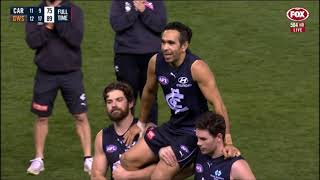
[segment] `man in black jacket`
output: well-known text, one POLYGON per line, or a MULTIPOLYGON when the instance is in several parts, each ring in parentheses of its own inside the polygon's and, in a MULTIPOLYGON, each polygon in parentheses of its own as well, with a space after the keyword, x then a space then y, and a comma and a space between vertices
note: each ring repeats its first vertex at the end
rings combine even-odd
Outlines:
POLYGON ((92 165, 91 150, 91 131, 87 116, 87 103, 82 80, 81 63, 81 42, 83 38, 83 14, 80 8, 67 0, 44 0, 39 7, 48 6, 58 7, 61 6, 69 6, 71 9, 71 22, 57 23, 26 23, 26 41, 30 48, 36 50, 34 61, 37 66, 37 70, 35 78, 33 97, 31 111, 37 115, 34 127, 35 157, 31 161, 30 167, 26 170, 30 174, 37 175, 44 170, 44 148, 46 137, 48 133, 48 121, 49 117, 52 113, 54 102, 59 88, 70 113, 74 116, 77 134, 79 135, 83 150, 84 156, 84 171, 90 174, 92 165))
MULTIPOLYGON (((152 56, 160 51, 161 39, 161 32, 166 24, 166 9, 163 0, 125 0, 127 1, 112 0, 110 12, 110 23, 112 28, 115 32, 114 51, 115 55, 114 60, 114 65, 116 76, 118 81, 122 81, 128 83, 134 90, 135 99, 137 99, 138 94, 141 97, 145 83, 146 83, 147 71, 149 61, 152 56)), ((155 102, 152 108, 149 120, 155 124, 157 124, 157 103, 155 102)))

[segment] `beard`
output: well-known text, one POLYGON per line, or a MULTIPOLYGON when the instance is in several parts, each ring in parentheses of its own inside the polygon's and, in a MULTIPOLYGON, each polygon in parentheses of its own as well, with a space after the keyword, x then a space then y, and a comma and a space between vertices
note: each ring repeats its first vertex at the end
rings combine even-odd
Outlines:
POLYGON ((129 106, 128 106, 123 110, 119 108, 115 108, 113 109, 109 112, 107 112, 107 114, 111 121, 116 122, 118 122, 125 118, 129 113, 129 106))

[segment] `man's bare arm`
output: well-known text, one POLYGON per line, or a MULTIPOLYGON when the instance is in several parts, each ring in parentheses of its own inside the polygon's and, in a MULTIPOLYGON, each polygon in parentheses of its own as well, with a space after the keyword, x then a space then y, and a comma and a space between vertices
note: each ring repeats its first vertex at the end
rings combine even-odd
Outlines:
POLYGON ((107 159, 103 151, 102 142, 102 136, 103 134, 102 129, 97 135, 95 141, 95 153, 93 158, 93 162, 91 176, 91 180, 107 180, 107 178, 105 176, 108 168, 108 164, 107 159))

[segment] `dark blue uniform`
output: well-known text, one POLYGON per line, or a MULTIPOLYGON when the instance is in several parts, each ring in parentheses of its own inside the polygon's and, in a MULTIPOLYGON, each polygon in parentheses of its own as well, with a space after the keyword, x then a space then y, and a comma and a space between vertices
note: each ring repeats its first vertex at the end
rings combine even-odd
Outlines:
POLYGON ((160 83, 167 103, 171 110, 171 115, 170 120, 158 128, 147 129, 145 140, 154 153, 157 154, 161 147, 171 145, 181 168, 191 161, 197 149, 197 139, 195 135, 195 118, 202 113, 208 110, 207 102, 198 85, 192 78, 191 71, 191 65, 200 58, 187 51, 186 56, 183 63, 177 68, 172 67, 165 61, 162 53, 158 53, 156 61, 156 66, 155 71, 158 82, 160 83))
POLYGON ((191 71, 191 66, 194 62, 200 58, 194 55, 187 51, 185 59, 183 63, 177 68, 172 67, 165 61, 162 53, 158 53, 156 64, 156 73, 157 79, 161 85, 166 101, 171 110, 171 115, 170 119, 169 124, 177 128, 187 127, 194 128, 195 124, 194 120, 196 116, 208 110, 207 102, 200 89, 197 82, 193 81, 191 71))
POLYGON ((233 163, 238 160, 243 159, 241 156, 232 158, 224 159, 224 156, 219 157, 214 159, 207 155, 204 155, 199 152, 196 159, 195 168, 195 172, 194 179, 197 180, 229 180, 230 178, 230 174, 231 168, 233 163))
MULTIPOLYGON (((139 136, 139 135, 136 136, 132 144, 128 146, 125 145, 123 135, 118 135, 115 130, 113 124, 112 124, 106 128, 103 129, 103 135, 102 140, 103 150, 105 154, 110 168, 111 168, 112 171, 115 165, 120 164, 119 157, 122 154, 135 145, 138 140, 139 136)), ((134 119, 131 125, 131 126, 137 123, 138 119, 134 119)), ((111 179, 113 179, 112 176, 111 179)))

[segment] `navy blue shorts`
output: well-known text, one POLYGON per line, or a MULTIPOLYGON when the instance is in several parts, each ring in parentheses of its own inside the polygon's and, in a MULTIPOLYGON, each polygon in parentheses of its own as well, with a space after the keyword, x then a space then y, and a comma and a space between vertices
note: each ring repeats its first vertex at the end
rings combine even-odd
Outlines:
POLYGON ((162 147, 171 146, 181 169, 189 165, 193 162, 198 150, 197 145, 197 138, 196 136, 189 133, 183 133, 183 131, 176 129, 172 127, 167 123, 164 123, 164 124, 158 127, 151 127, 147 130, 145 135, 144 138, 146 142, 155 155, 156 155, 157 157, 159 152, 162 147))
POLYGON ((87 104, 82 79, 82 73, 80 70, 67 73, 57 73, 55 74, 42 71, 38 69, 36 73, 34 85, 33 100, 32 99, 31 111, 36 114, 40 117, 49 117, 52 113, 53 108, 55 99, 57 95, 59 88, 64 100, 71 114, 78 114, 82 113, 87 112, 87 104))

